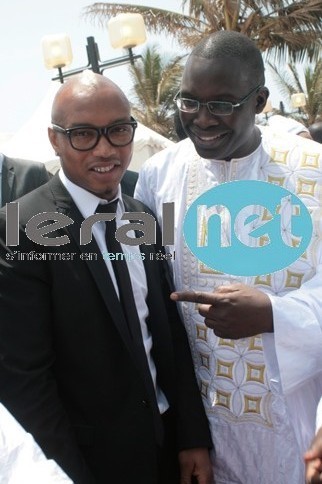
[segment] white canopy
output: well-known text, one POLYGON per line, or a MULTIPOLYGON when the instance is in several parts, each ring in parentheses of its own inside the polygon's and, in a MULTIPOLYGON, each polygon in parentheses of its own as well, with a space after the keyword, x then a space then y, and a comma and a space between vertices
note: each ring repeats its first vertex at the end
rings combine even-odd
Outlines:
MULTIPOLYGON (((47 128, 50 124, 50 116, 52 101, 60 85, 59 82, 52 82, 44 99, 26 124, 16 133, 7 140, 2 141, 0 136, 0 151, 8 156, 48 163, 48 170, 58 165, 58 160, 48 139, 47 128)), ((155 153, 173 144, 173 142, 146 127, 139 122, 135 135, 134 142, 134 152, 130 168, 131 170, 138 171, 144 161, 150 157, 155 153)))

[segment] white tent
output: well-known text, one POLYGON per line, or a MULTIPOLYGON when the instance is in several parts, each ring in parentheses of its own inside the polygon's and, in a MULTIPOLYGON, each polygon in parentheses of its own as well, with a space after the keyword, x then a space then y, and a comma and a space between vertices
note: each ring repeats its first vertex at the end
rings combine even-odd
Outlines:
MULTIPOLYGON (((21 129, 7 140, 2 142, 0 137, 0 151, 8 156, 48 163, 48 169, 54 171, 59 164, 58 160, 48 139, 47 128, 50 124, 50 116, 52 101, 60 85, 58 82, 52 82, 44 99, 29 120, 21 129)), ((138 172, 143 162, 155 153, 173 144, 173 142, 146 127, 139 122, 135 135, 134 142, 134 152, 131 164, 130 169, 138 172)))

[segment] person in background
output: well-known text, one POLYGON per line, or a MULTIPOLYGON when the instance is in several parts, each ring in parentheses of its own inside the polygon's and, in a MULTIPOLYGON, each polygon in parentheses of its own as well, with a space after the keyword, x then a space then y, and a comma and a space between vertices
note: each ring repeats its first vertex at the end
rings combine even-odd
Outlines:
POLYGON ((313 123, 310 127, 309 125, 309 131, 313 140, 319 143, 322 143, 322 121, 318 121, 320 122, 313 123))
MULTIPOLYGON (((112 483, 169 484, 190 483, 191 477, 200 484, 212 484, 209 449, 212 445, 208 424, 196 382, 189 346, 184 327, 170 298, 170 281, 165 260, 156 259, 160 244, 120 245, 115 236, 114 218, 119 229, 124 228, 123 212, 147 212, 144 205, 121 193, 120 181, 131 160, 136 122, 131 116, 129 102, 123 92, 108 78, 91 72, 85 72, 63 83, 55 97, 52 109, 52 125, 48 130, 50 142, 61 161, 61 169, 48 183, 20 199, 19 244, 6 242, 6 218, 4 209, 0 213, 0 399, 25 429, 31 433, 47 458, 54 459, 76 484, 101 484, 112 483), (83 242, 80 227, 90 217, 94 218, 90 240, 83 242), (49 213, 50 223, 36 224, 38 212, 49 213), (36 222, 32 233, 29 220, 36 222)), ((134 230, 129 230, 129 238, 136 238, 134 230)))
POLYGON ((122 193, 127 195, 133 197, 136 183, 138 178, 138 172, 136 172, 132 170, 126 170, 126 171, 121 181, 121 189, 122 193))
POLYGON ((309 448, 304 455, 304 457, 306 468, 306 484, 315 484, 322 483, 322 427, 320 427, 309 448))
POLYGON ((0 482, 10 484, 28 483, 37 484, 72 484, 72 482, 56 463, 52 460, 48 460, 30 434, 26 432, 23 428, 1 403, 0 405, 0 482))
POLYGON ((273 115, 268 118, 268 125, 273 128, 276 132, 280 131, 284 131, 292 134, 296 134, 308 139, 312 139, 309 129, 300 122, 292 118, 287 117, 280 115, 273 115))
MULTIPOLYGON (((188 138, 153 156, 140 170, 135 196, 150 208, 162 223, 162 207, 164 203, 175 203, 175 242, 166 249, 177 256, 171 262, 176 290, 172 297, 181 309, 190 343, 200 389, 210 425, 214 444, 212 456, 216 482, 223 484, 267 484, 304 483, 303 455, 314 435, 316 406, 322 391, 322 268, 321 227, 322 147, 310 140, 270 128, 255 126, 255 116, 262 112, 269 94, 265 84, 263 59, 256 45, 245 35, 231 31, 219 31, 202 40, 193 50, 185 66, 180 88, 176 98, 182 124, 188 138), (183 223, 187 209, 201 194, 218 185, 239 180, 257 180, 277 184, 297 195, 310 211, 314 228, 312 241, 303 255, 289 267, 274 273, 257 276, 236 276, 208 268, 190 251, 183 237, 183 223)), ((220 220, 221 235, 228 244, 231 227, 243 236, 249 230, 241 222, 236 229, 228 216, 220 217, 221 205, 210 207, 220 220)), ((254 205, 249 205, 247 214, 254 220, 262 220, 261 216, 257 217, 254 205)), ((254 234, 251 242, 258 248, 266 241, 254 234)), ((200 226, 200 233, 207 233, 207 221, 200 226)))
POLYGON ((306 473, 305 475, 307 484, 315 484, 322 483, 322 398, 321 398, 318 405, 316 416, 316 434, 313 439, 308 449, 304 455, 304 460, 306 468, 306 473))
POLYGON ((45 183, 49 180, 51 175, 47 171, 44 164, 40 162, 11 158, 0 153, 0 207, 5 206, 5 204, 15 200, 45 183))

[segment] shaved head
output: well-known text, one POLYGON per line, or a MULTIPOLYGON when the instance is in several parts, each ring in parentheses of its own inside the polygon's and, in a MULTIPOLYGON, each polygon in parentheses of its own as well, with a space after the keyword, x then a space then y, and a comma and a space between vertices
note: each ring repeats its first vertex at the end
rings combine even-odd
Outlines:
POLYGON ((93 96, 99 91, 104 90, 110 94, 114 91, 124 102, 130 109, 130 105, 128 100, 123 92, 116 84, 106 77, 100 74, 94 73, 89 70, 82 71, 82 73, 71 78, 61 86, 56 95, 53 102, 51 114, 52 123, 60 125, 60 124, 64 125, 66 114, 66 99, 71 99, 73 98, 81 103, 82 101, 86 101, 93 96))
POLYGON ((261 52, 253 41, 247 36, 238 32, 232 31, 226 31, 224 30, 215 32, 207 37, 204 37, 198 45, 193 50, 190 55, 200 57, 211 60, 215 63, 219 59, 223 59, 227 62, 231 62, 235 59, 239 61, 244 70, 248 78, 253 79, 255 83, 263 85, 265 84, 264 72, 264 64, 261 52))

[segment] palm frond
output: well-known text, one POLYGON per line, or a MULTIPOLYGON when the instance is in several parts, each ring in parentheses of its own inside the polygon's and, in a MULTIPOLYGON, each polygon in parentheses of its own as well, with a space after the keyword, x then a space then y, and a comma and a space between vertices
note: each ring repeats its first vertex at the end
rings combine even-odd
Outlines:
POLYGON ((290 0, 182 0, 182 13, 175 12, 152 7, 146 7, 138 5, 106 3, 96 3, 85 8, 84 15, 103 24, 108 19, 120 13, 129 12, 142 13, 148 31, 156 34, 165 33, 174 37, 181 46, 190 49, 206 35, 219 30, 234 30, 244 33, 254 40, 267 57, 277 60, 284 60, 288 57, 294 61, 302 61, 306 55, 312 60, 318 60, 322 49, 322 0, 303 0, 295 2, 290 0), (183 13, 188 6, 188 14, 183 13))
POLYGON ((95 3, 84 8, 84 15, 94 22, 97 22, 99 25, 104 26, 106 21, 107 20, 121 13, 140 13, 144 18, 144 20, 147 30, 156 34, 167 32, 172 35, 176 35, 180 32, 184 32, 193 29, 199 30, 202 22, 194 18, 178 13, 157 8, 139 6, 139 5, 103 3, 95 3))
POLYGON ((291 62, 287 65, 287 69, 283 69, 271 63, 268 64, 274 76, 276 84, 284 98, 289 99, 291 95, 297 92, 304 92, 306 97, 306 105, 303 111, 305 113, 300 120, 297 113, 296 118, 308 125, 314 123, 319 116, 322 116, 322 60, 320 60, 314 65, 311 64, 304 69, 304 80, 301 79, 300 74, 302 71, 297 64, 291 62))
POLYGON ((129 96, 132 106, 133 113, 139 121, 155 130, 159 133, 172 139, 177 140, 174 125, 174 105, 173 98, 179 87, 183 69, 182 60, 184 56, 178 56, 167 59, 165 55, 161 55, 158 46, 154 45, 146 48, 142 55, 142 60, 129 67, 130 75, 133 83, 133 87, 129 96))

